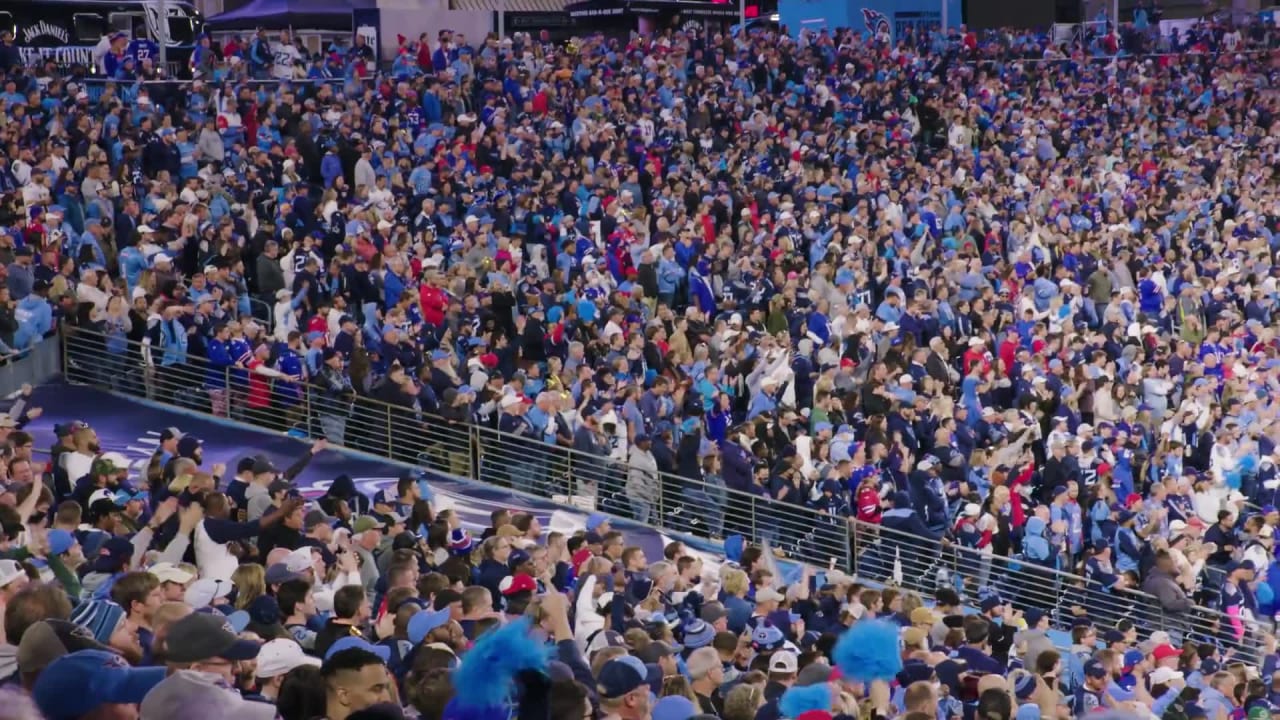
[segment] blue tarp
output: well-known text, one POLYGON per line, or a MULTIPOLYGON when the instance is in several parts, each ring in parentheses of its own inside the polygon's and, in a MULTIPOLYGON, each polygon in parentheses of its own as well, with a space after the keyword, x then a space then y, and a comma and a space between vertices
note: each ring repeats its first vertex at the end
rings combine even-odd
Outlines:
POLYGON ((214 31, 251 30, 260 27, 272 30, 293 29, 352 31, 352 10, 371 8, 375 6, 374 0, 254 0, 244 7, 209 18, 206 24, 207 29, 214 31))

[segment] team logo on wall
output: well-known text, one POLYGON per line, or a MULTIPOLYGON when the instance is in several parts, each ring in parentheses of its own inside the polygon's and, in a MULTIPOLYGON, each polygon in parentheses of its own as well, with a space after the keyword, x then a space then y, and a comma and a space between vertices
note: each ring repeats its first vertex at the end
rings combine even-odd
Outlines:
POLYGON ((882 12, 868 8, 862 8, 862 14, 866 31, 873 35, 877 35, 890 32, 890 22, 888 16, 882 12))

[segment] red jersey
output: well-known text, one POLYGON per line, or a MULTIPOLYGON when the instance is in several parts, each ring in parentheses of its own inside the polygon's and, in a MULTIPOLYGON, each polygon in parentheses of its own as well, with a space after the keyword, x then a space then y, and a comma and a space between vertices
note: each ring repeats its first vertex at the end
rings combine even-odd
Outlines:
POLYGON ((247 364, 249 370, 248 387, 246 402, 249 407, 257 409, 266 409, 270 407, 270 378, 257 372, 256 369, 264 366, 263 361, 256 357, 252 357, 247 364))

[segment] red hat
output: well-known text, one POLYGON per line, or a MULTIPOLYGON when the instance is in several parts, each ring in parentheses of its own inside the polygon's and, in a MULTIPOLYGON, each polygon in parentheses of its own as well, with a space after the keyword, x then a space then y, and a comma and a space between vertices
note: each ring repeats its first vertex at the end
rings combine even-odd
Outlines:
POLYGON ((1143 499, 1141 495, 1137 493, 1130 493, 1125 499, 1125 505, 1128 507, 1132 507, 1133 505, 1141 503, 1143 499))
POLYGON ((1167 643, 1156 646, 1153 650, 1152 655, 1156 661, 1164 660, 1170 658, 1181 656, 1181 650, 1167 643))
POLYGON ((499 360, 495 353, 485 353, 480 356, 479 359, 482 365, 491 369, 497 367, 499 360))
POLYGON ((851 368, 855 367, 855 362, 850 358, 841 358, 840 364, 842 368, 851 368))
POLYGON ((534 592, 538 589, 535 580, 530 576, 524 573, 520 573, 515 575, 504 578, 500 583, 499 588, 502 595, 507 596, 522 592, 534 592))

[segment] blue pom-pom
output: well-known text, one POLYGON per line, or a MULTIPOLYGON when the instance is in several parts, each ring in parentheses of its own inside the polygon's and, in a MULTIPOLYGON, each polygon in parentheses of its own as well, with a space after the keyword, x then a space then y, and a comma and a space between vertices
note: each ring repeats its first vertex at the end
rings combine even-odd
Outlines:
POLYGON ((512 690, 511 683, 518 673, 530 670, 546 671, 553 649, 531 634, 531 621, 527 618, 521 618, 502 627, 484 634, 466 654, 458 668, 452 674, 452 684, 455 690, 458 710, 494 708, 504 706, 512 690))
POLYGON ((738 534, 734 534, 725 538, 724 543, 724 553, 727 561, 735 563, 739 561, 744 550, 745 540, 743 536, 738 534))
POLYGON ((796 686, 788 689, 782 696, 779 703, 779 709, 783 717, 790 718, 796 718, 808 711, 830 711, 832 707, 832 700, 829 687, 826 683, 804 687, 796 686))
POLYGON ((833 660, 844 677, 858 682, 870 682, 876 680, 891 681, 902 668, 898 625, 887 621, 874 620, 857 622, 839 638, 833 650, 833 660))

